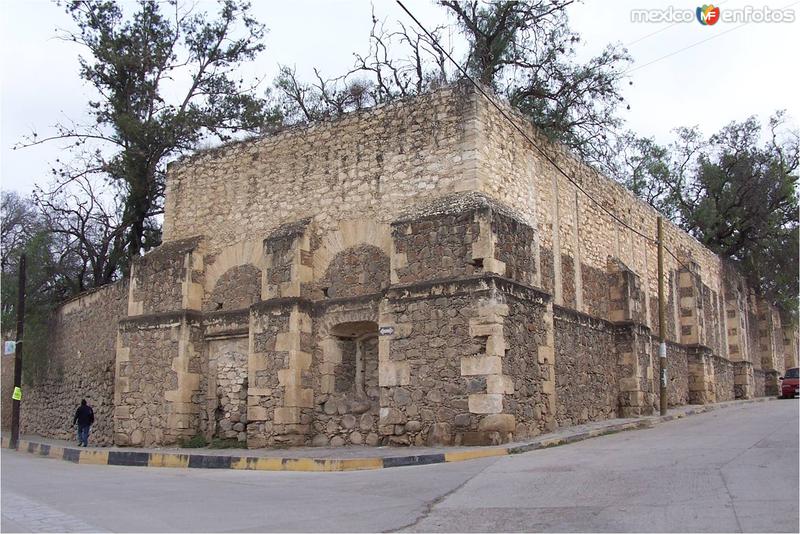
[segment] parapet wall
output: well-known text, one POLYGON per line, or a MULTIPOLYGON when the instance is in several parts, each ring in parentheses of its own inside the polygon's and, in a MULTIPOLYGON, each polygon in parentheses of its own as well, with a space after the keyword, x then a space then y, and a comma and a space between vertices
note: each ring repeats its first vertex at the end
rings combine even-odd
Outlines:
POLYGON ((339 220, 368 217, 387 224, 404 209, 430 197, 447 193, 474 189, 476 131, 469 125, 475 109, 474 95, 459 85, 411 100, 385 105, 310 126, 293 128, 277 134, 200 153, 170 166, 167 184, 163 233, 165 243, 204 234, 211 253, 225 245, 255 237, 261 239, 280 224, 310 217, 322 228, 335 228, 339 220))

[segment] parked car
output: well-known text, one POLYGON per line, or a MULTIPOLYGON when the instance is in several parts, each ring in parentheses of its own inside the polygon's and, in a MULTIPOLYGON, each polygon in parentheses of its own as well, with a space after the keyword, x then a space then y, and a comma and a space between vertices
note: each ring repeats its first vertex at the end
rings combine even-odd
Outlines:
POLYGON ((800 368, 796 367, 787 370, 784 376, 780 377, 781 381, 781 398, 792 398, 798 395, 798 390, 800 386, 800 368))

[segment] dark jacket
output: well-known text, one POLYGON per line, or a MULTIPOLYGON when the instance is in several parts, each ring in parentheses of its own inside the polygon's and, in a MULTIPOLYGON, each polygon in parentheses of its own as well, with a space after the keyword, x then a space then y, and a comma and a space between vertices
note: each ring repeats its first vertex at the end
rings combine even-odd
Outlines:
POLYGON ((94 421, 94 416, 93 411, 91 407, 87 405, 81 405, 76 411, 73 421, 73 425, 77 422, 79 426, 83 427, 90 426, 94 421))

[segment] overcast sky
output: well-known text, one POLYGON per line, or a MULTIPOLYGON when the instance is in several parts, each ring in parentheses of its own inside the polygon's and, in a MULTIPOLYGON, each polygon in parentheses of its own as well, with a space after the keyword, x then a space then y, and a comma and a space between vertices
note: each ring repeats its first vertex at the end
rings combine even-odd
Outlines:
MULTIPOLYGON (((584 58, 597 53, 608 43, 619 42, 627 46, 634 59, 630 74, 631 85, 625 84, 624 94, 632 109, 623 113, 628 127, 639 133, 667 142, 674 127, 699 125, 707 135, 731 121, 757 115, 764 119, 777 109, 787 109, 794 124, 800 121, 798 53, 800 49, 800 22, 739 24, 722 21, 712 26, 703 26, 695 20, 683 23, 632 23, 630 9, 669 8, 694 10, 699 3, 587 0, 568 9, 572 27, 584 37, 580 53, 584 58)), ((42 135, 52 132, 51 125, 58 121, 82 120, 90 93, 78 77, 78 47, 52 38, 57 27, 70 28, 70 19, 53 2, 36 0, 0 0, 2 52, 2 96, 0 142, 0 168, 2 172, 2 188, 28 194, 36 183, 47 184, 50 164, 62 154, 55 144, 13 151, 11 147, 34 128, 42 135)), ((297 66, 298 73, 306 79, 316 65, 327 75, 338 75, 353 66, 352 52, 367 50, 371 17, 369 0, 253 0, 254 15, 270 29, 266 39, 267 49, 247 71, 270 82, 275 77, 278 63, 297 66)), ((429 27, 447 21, 443 11, 428 0, 407 0, 408 7, 429 27)), ((745 2, 730 0, 716 4, 724 10, 766 5, 776 9, 788 6, 800 15, 800 2, 745 2)), ((392 0, 373 0, 377 16, 411 23, 392 0)), ((200 1, 199 8, 213 11, 216 3, 200 1)))

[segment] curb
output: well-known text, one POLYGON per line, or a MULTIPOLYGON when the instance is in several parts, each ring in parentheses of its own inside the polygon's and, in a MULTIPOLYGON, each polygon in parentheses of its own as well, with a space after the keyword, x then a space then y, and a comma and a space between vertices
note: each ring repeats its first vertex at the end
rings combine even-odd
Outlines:
MULTIPOLYGON (((653 416, 630 422, 612 424, 603 428, 581 431, 558 437, 544 437, 524 443, 429 454, 385 457, 367 457, 340 459, 320 458, 290 458, 247 456, 235 456, 127 451, 114 451, 58 446, 20 438, 17 451, 80 464, 148 467, 223 469, 273 471, 334 472, 368 470, 458 462, 482 458, 512 455, 579 442, 587 439, 627 431, 651 428, 659 424, 728 407, 777 400, 771 396, 728 403, 704 405, 666 416, 653 416)), ((9 448, 10 437, 2 436, 2 448, 9 448)))

